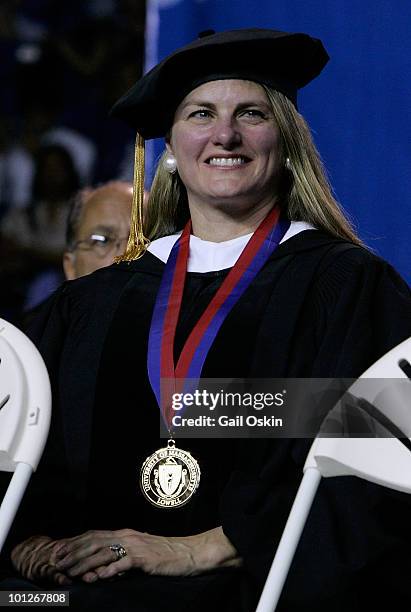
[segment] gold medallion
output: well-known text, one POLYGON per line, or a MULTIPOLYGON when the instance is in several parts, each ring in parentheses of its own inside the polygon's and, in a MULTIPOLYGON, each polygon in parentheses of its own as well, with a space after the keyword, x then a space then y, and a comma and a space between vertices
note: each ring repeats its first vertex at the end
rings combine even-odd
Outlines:
POLYGON ((178 507, 187 503, 198 488, 200 481, 200 469, 198 463, 190 453, 176 447, 174 440, 170 439, 166 448, 161 448, 148 457, 142 465, 140 477, 140 487, 147 500, 155 506, 168 509, 178 507))

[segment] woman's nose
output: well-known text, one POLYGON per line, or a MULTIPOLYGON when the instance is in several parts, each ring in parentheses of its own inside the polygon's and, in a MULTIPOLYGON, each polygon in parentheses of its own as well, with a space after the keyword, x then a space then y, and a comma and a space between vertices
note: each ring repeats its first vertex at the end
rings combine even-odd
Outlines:
POLYGON ((231 149, 241 143, 241 135, 238 129, 238 127, 233 119, 225 119, 221 118, 216 121, 213 132, 212 137, 212 141, 214 145, 218 145, 222 146, 227 149, 231 149))

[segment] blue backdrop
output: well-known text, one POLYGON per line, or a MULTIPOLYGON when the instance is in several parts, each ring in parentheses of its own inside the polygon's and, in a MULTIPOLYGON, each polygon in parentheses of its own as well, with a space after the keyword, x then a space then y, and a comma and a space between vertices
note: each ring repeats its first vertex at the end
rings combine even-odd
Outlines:
MULTIPOLYGON (((266 27, 288 31, 304 31, 322 40, 331 58, 322 75, 300 93, 299 108, 309 123, 331 179, 337 197, 354 222, 363 240, 380 255, 391 262, 407 280, 411 283, 411 259, 409 245, 411 238, 411 207, 409 202, 411 157, 410 111, 411 89, 411 2, 407 0, 227 0, 148 0, 147 17, 147 67, 151 66, 176 48, 194 39, 200 31, 211 28, 217 31, 245 27, 266 27)), ((154 156, 159 153, 161 145, 156 142, 154 156)))

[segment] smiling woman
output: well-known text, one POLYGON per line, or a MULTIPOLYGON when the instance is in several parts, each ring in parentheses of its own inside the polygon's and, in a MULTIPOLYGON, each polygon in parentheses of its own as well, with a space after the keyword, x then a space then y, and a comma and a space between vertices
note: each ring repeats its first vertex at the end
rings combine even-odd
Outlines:
MULTIPOLYGON (((9 544, 11 559, 10 577, 1 588, 37 589, 43 583, 59 585, 70 591, 72 609, 148 612, 253 611, 298 486, 310 441, 299 439, 178 439, 180 423, 189 416, 181 408, 179 423, 173 430, 173 395, 185 379, 357 377, 381 355, 411 334, 411 301, 409 289, 390 266, 363 248, 333 196, 306 124, 296 108, 297 91, 319 74, 329 58, 320 41, 305 35, 266 30, 242 30, 209 35, 175 52, 141 79, 116 105, 113 112, 138 129, 131 233, 120 263, 64 285, 49 303, 31 332, 47 362, 54 388, 53 424, 47 449, 9 544), (165 136, 167 148, 156 172, 143 225, 143 139, 165 136), (50 496, 50 514, 44 513, 44 491, 50 496)), ((377 486, 350 479, 325 479, 321 486, 278 609, 293 612, 358 612, 385 599, 384 592, 373 598, 375 584, 381 575, 391 609, 408 609, 409 602, 395 601, 389 582, 390 575, 407 584, 400 567, 411 545, 401 517, 410 518, 408 499, 386 495, 377 486)), ((262 426, 250 422, 250 432, 274 425, 260 412, 262 426)), ((86 234, 76 246, 89 243, 86 234)))
MULTIPOLYGON (((218 168, 236 168, 239 163, 246 166, 255 159, 261 163, 251 165, 252 170, 260 169, 260 175, 244 174, 254 186, 244 198, 235 197, 234 208, 230 203, 228 191, 223 198, 217 192, 211 199, 211 209, 216 211, 210 219, 213 229, 212 240, 218 242, 233 237, 239 231, 244 234, 247 230, 247 213, 257 217, 249 219, 250 225, 256 226, 264 215, 260 214, 260 207, 268 209, 276 202, 280 202, 282 210, 294 221, 304 221, 335 236, 360 245, 361 243, 334 197, 308 126, 288 97, 267 85, 245 80, 224 79, 208 83, 195 89, 177 108, 174 128, 167 132, 166 140, 167 148, 158 167, 150 194, 150 201, 145 218, 145 229, 147 237, 154 239, 174 233, 191 217, 199 210, 198 221, 210 209, 195 206, 196 199, 192 193, 190 211, 187 200, 190 182, 199 180, 201 164, 194 166, 195 154, 194 148, 210 134, 209 147, 220 153, 213 158, 204 158, 203 163, 218 168), (216 88, 229 90, 236 87, 245 97, 245 108, 238 98, 238 109, 228 124, 228 132, 222 134, 223 139, 229 136, 228 143, 213 144, 213 138, 222 139, 209 132, 214 124, 219 129, 215 108, 206 108, 207 103, 195 99, 195 94, 204 87, 212 92, 216 88), (192 157, 180 164, 179 172, 175 172, 178 162, 173 154, 172 137, 184 117, 186 123, 192 124, 190 145, 192 157), (244 147, 243 141, 250 133, 257 140, 249 145, 259 146, 258 157, 255 151, 253 158, 246 156, 232 156, 244 147), (190 118, 190 108, 180 117, 186 101, 193 98, 199 107, 190 118), (168 163, 172 161, 173 173, 168 172, 168 163), (255 94, 254 100, 245 95, 251 91, 255 94), (198 170, 193 174, 188 172, 185 167, 198 170), (229 207, 225 215, 224 210, 225 205, 229 207), (230 223, 232 213, 234 226, 230 223), (271 140, 272 149, 267 149, 271 140)), ((211 173, 207 175, 205 166, 202 178, 203 189, 208 193, 215 186, 224 187, 227 175, 215 173, 211 182, 211 173)), ((238 176, 234 174, 235 184, 239 185, 238 176)))
POLYGON ((276 201, 281 162, 280 158, 279 133, 266 95, 261 85, 249 81, 229 79, 206 83, 193 90, 181 103, 177 109, 170 137, 167 143, 167 151, 176 158, 178 174, 187 192, 194 235, 206 240, 224 241, 253 231, 265 217, 276 201))

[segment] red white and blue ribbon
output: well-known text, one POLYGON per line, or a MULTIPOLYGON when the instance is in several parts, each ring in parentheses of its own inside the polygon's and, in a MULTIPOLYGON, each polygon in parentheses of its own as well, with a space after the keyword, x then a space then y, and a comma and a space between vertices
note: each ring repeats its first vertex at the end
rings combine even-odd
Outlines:
POLYGON ((171 393, 176 391, 175 384, 170 391, 170 381, 190 379, 199 380, 206 357, 222 324, 232 309, 277 247, 290 226, 290 221, 280 218, 280 210, 275 206, 258 227, 190 334, 184 345, 176 366, 174 364, 174 341, 182 300, 187 269, 191 228, 191 221, 188 222, 182 234, 173 247, 165 267, 155 305, 149 334, 148 353, 148 373, 150 382, 168 429, 170 430, 173 413, 171 405, 171 393), (167 381, 166 390, 161 381, 167 381))

